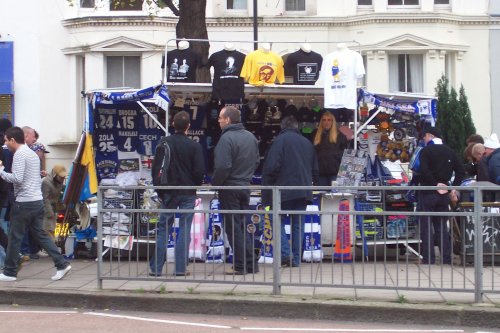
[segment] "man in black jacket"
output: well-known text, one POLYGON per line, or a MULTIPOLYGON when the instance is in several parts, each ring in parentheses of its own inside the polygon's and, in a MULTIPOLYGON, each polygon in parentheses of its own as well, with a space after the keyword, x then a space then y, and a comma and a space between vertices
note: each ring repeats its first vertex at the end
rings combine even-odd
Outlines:
MULTIPOLYGON (((262 177, 263 185, 288 186, 312 186, 317 181, 318 171, 318 163, 314 147, 311 142, 301 135, 298 130, 298 121, 292 116, 287 116, 281 120, 281 132, 274 140, 265 158, 262 177)), ((302 243, 304 231, 304 215, 293 214, 290 217, 292 252, 288 241, 283 221, 286 216, 282 216, 281 231, 281 245, 282 265, 296 267, 300 266, 302 251, 302 243)), ((312 201, 312 190, 306 189, 281 190, 281 210, 306 211, 307 201, 312 201)), ((264 191, 263 196, 263 202, 266 206, 272 204, 271 193, 264 191)))
MULTIPOLYGON (((201 186, 205 169, 201 144, 188 138, 187 134, 190 124, 189 113, 180 110, 173 118, 173 123, 175 134, 161 139, 156 149, 152 169, 153 178, 157 177, 162 167, 165 153, 162 142, 166 140, 170 153, 168 164, 167 176, 168 184, 157 184, 163 186, 201 186)), ((188 249, 190 242, 190 237, 193 213, 181 213, 179 220, 179 230, 175 247, 175 270, 174 275, 179 276, 189 275, 186 266, 188 262, 188 249)), ((168 237, 168 232, 174 221, 174 213, 161 213, 159 219, 155 251, 150 259, 150 276, 160 276, 166 260, 166 244, 168 237)), ((173 190, 159 190, 162 201, 162 208, 171 209, 195 209, 196 189, 175 189, 173 190)))
MULTIPOLYGON (((217 186, 249 186, 253 175, 259 164, 260 159, 257 140, 253 134, 246 130, 241 122, 241 114, 239 110, 231 106, 226 106, 220 112, 218 121, 223 132, 215 148, 214 171, 212 185, 217 186)), ((226 272, 228 274, 243 275, 249 273, 258 273, 258 267, 253 249, 253 239, 246 231, 246 219, 244 214, 224 214, 224 228, 233 251, 233 269, 226 272)), ((222 210, 249 210, 250 190, 242 189, 225 189, 219 191, 219 198, 222 210)))
MULTIPOLYGON (((425 186, 449 186, 447 185, 459 186, 464 178, 465 172, 463 165, 459 160, 455 152, 449 147, 443 144, 441 132, 438 128, 430 127, 425 131, 424 141, 426 145, 422 150, 419 157, 420 161, 420 185, 425 186), (454 175, 453 182, 451 185, 451 180, 454 175)), ((446 219, 439 216, 428 216, 420 218, 421 254, 423 257, 422 263, 427 264, 435 264, 434 243, 436 233, 441 256, 441 263, 446 264, 451 264, 451 258, 452 252, 450 234, 447 227, 446 219)), ((447 190, 430 190, 419 193, 419 206, 421 211, 426 212, 449 212, 450 194, 456 197, 456 190, 452 190, 449 194, 447 190)))

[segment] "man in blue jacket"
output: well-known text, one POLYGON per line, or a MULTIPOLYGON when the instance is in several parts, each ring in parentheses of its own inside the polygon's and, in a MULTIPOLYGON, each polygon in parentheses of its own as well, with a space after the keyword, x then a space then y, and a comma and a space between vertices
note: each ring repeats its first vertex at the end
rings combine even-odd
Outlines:
MULTIPOLYGON (((298 129, 298 123, 294 116, 287 116, 281 120, 281 132, 274 140, 266 156, 263 167, 262 181, 264 185, 287 186, 312 186, 317 181, 318 173, 318 163, 314 147, 311 142, 301 135, 298 129)), ((293 214, 290 217, 292 252, 286 235, 283 221, 286 216, 282 215, 281 232, 281 245, 282 267, 298 267, 301 261, 303 236, 304 232, 304 215, 293 214)), ((281 210, 305 211, 308 201, 312 201, 312 189, 281 190, 281 210)), ((266 206, 272 204, 271 193, 267 191, 263 191, 263 202, 266 206)))
MULTIPOLYGON (((220 112, 218 121, 222 131, 221 136, 215 148, 214 169, 212 185, 217 186, 249 186, 253 175, 259 164, 260 160, 257 140, 253 134, 246 130, 241 122, 241 112, 233 106, 226 106, 220 112)), ((224 228, 233 251, 233 268, 225 273, 228 274, 241 275, 258 272, 257 259, 253 250, 253 239, 246 231, 246 219, 244 214, 224 214, 224 228)), ((225 189, 218 192, 222 210, 249 210, 250 189, 225 189)))

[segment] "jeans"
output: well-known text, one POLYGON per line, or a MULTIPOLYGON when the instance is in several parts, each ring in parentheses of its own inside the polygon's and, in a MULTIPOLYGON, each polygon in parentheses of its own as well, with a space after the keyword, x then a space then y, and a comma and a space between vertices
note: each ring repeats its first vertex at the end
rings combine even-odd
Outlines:
POLYGON ((4 266, 6 254, 5 250, 1 245, 0 248, 0 268, 1 270, 4 266))
MULTIPOLYGON (((20 253, 24 255, 36 254, 38 253, 40 249, 39 247, 30 235, 29 231, 29 227, 27 225, 26 230, 26 231, 22 240, 21 245, 20 253)), ((42 221, 42 225, 43 227, 43 223, 42 221)))
MULTIPOLYGON (((281 249, 282 263, 288 262, 292 253, 291 263, 295 266, 299 266, 301 262, 303 237, 304 235, 304 228, 305 216, 298 214, 290 214, 291 240, 292 248, 290 254, 290 244, 287 237, 283 221, 285 216, 282 214, 281 233, 281 249)), ((281 210, 305 211, 307 207, 307 203, 305 198, 300 198, 282 202, 281 206, 281 210)))
MULTIPOLYGON (((258 273, 257 257, 255 255, 253 248, 253 236, 246 231, 246 218, 245 214, 224 214, 224 230, 227 235, 229 243, 233 250, 233 267, 235 271, 250 273, 258 273)), ((219 191, 219 195, 220 205, 222 210, 249 210, 250 190, 223 190, 219 191)))
POLYGON ((4 231, 7 235, 8 234, 9 226, 9 221, 8 221, 5 219, 7 211, 7 207, 3 207, 0 211, 0 226, 4 231))
MULTIPOLYGON (((161 275, 162 270, 166 260, 166 250, 169 231, 174 222, 175 214, 171 213, 161 213, 158 225, 155 252, 150 259, 150 272, 156 275, 161 275)), ((185 273, 188 262, 188 253, 190 241, 191 227, 194 213, 184 213, 180 214, 179 225, 179 232, 175 246, 175 273, 185 273)), ((196 197, 195 195, 173 195, 170 193, 164 193, 162 200, 162 208, 167 209, 194 209, 196 197)))
POLYGON ((69 264, 60 253, 57 247, 43 229, 43 224, 44 208, 43 201, 24 202, 14 202, 11 209, 11 221, 9 233, 9 241, 7 249, 4 270, 4 275, 17 277, 19 254, 21 242, 27 229, 32 239, 47 252, 54 262, 56 269, 61 270, 67 267, 69 264))
MULTIPOLYGON (((451 251, 452 253, 450 234, 448 230, 445 217, 435 216, 422 216, 419 218, 420 224, 420 235, 422 243, 421 250, 421 254, 423 258, 423 262, 433 264, 435 263, 435 253, 434 251, 435 235, 437 235, 437 241, 440 251, 442 263, 447 264, 451 264, 451 251)), ((422 191, 419 196, 419 206, 422 212, 445 212, 449 211, 449 206, 450 200, 448 194, 440 194, 435 191, 422 191)))

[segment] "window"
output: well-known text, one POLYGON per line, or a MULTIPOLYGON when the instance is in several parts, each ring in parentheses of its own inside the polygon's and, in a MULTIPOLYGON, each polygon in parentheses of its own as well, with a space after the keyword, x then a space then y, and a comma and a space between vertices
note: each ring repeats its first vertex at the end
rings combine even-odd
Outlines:
POLYGON ((445 56, 445 76, 448 80, 450 84, 450 87, 454 87, 455 77, 454 72, 455 74, 455 59, 452 54, 447 53, 445 56))
POLYGON ((404 92, 423 93, 423 56, 420 54, 398 54, 389 56, 389 88, 392 93, 397 91, 404 92))
POLYGON ((0 94, 0 118, 6 118, 10 120, 12 120, 13 114, 13 104, 14 102, 13 95, 7 94, 0 94))
POLYGON ((143 0, 110 0, 110 10, 113 11, 142 11, 143 0))
POLYGON ((372 0, 358 0, 358 5, 361 5, 359 6, 364 5, 371 6, 372 4, 372 0))
POLYGON ((305 0, 286 0, 285 5, 285 11, 305 11, 305 0))
POLYGON ((107 56, 106 59, 107 86, 108 88, 117 87, 123 87, 140 88, 140 57, 136 56, 107 56))
POLYGON ((434 4, 449 5, 450 3, 450 1, 448 0, 434 0, 434 4))
POLYGON ((247 0, 227 0, 227 9, 234 10, 246 10, 247 8, 247 0))
POLYGON ((419 0, 388 0, 388 5, 393 6, 410 5, 419 5, 419 0))
POLYGON ((80 8, 95 8, 95 0, 80 0, 80 8))

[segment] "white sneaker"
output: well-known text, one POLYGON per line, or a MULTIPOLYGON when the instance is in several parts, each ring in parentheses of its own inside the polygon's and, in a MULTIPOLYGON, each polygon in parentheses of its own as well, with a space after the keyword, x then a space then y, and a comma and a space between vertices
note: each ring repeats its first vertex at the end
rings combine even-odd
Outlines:
POLYGON ((7 282, 12 282, 17 280, 17 278, 12 276, 10 276, 4 275, 3 273, 1 274, 0 275, 0 281, 7 282))
POLYGON ((54 281, 57 281, 63 278, 71 269, 71 265, 69 265, 63 269, 59 270, 57 270, 55 275, 50 278, 54 281))

